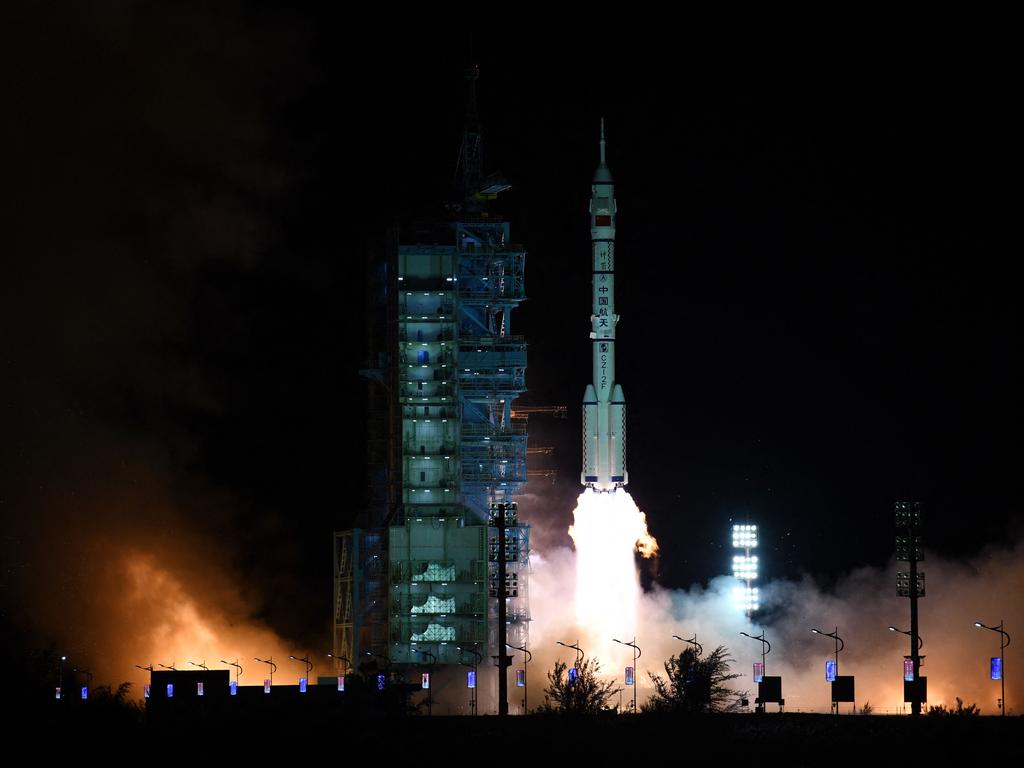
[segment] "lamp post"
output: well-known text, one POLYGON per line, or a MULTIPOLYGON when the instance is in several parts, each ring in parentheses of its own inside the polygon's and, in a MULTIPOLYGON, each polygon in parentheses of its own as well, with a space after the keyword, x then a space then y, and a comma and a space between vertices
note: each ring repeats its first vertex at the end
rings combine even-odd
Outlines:
POLYGON ((473 653, 474 661, 472 665, 466 665, 472 667, 473 671, 473 684, 471 702, 471 711, 474 716, 477 714, 477 694, 479 681, 478 680, 478 665, 483 657, 482 653, 473 648, 465 648, 461 646, 457 646, 457 650, 464 653, 473 653))
POLYGON ((523 703, 524 709, 523 715, 528 714, 528 664, 532 657, 532 653, 525 648, 516 646, 506 643, 507 647, 524 652, 524 699, 523 703))
MULTIPOLYGON (((373 657, 379 660, 383 660, 385 663, 383 674, 385 681, 389 683, 391 677, 390 673, 392 662, 388 656, 375 653, 371 651, 366 651, 365 655, 373 657)), ((382 691, 383 690, 378 681, 378 689, 382 691)), ((378 680, 381 673, 378 672, 378 680)), ((378 665, 378 670, 380 669, 379 663, 378 665)))
POLYGON ((578 669, 585 656, 579 645, 578 639, 575 644, 567 644, 561 641, 556 641, 557 644, 567 648, 574 649, 577 654, 576 660, 574 666, 578 669))
POLYGON ((337 661, 342 661, 346 664, 342 669, 342 673, 343 675, 348 673, 352 666, 349 658, 342 655, 335 656, 333 653, 328 652, 326 656, 337 661))
POLYGON ((428 717, 432 715, 432 679, 433 666, 436 661, 436 657, 432 652, 415 648, 413 651, 429 658, 427 663, 429 676, 427 689, 428 691, 427 697, 428 713, 428 717))
POLYGON ((173 660, 171 665, 158 664, 159 667, 172 671, 178 671, 175 666, 175 661, 174 663, 173 660))
MULTIPOLYGON (((845 646, 844 642, 838 635, 838 626, 833 633, 825 633, 815 628, 810 629, 813 633, 834 638, 835 642, 835 673, 838 678, 838 671, 839 673, 838 660, 838 654, 845 646)), ((838 702, 832 702, 832 707, 834 710, 835 714, 838 714, 838 702)))
POLYGON ((59 698, 63 698, 63 669, 64 665, 67 660, 67 655, 61 655, 59 663, 59 677, 58 684, 59 698))
POLYGON ((209 669, 204 660, 204 661, 200 663, 192 662, 194 661, 189 661, 189 664, 195 666, 209 672, 209 669))
POLYGON ((273 674, 277 669, 277 665, 272 660, 272 656, 265 660, 255 657, 253 659, 259 662, 264 663, 269 665, 270 675, 270 684, 272 688, 273 682, 273 674))
MULTIPOLYGON (((889 631, 896 632, 906 635, 913 638, 913 633, 909 631, 900 630, 893 626, 888 626, 889 631)), ((923 640, 919 635, 916 641, 917 649, 920 650, 923 646, 923 640)))
POLYGON ((635 635, 632 642, 624 642, 613 638, 614 642, 633 648, 633 699, 632 710, 635 715, 637 712, 637 683, 636 685, 637 669, 636 662, 641 654, 640 648, 635 644, 635 635))
POLYGON ((239 678, 243 671, 243 669, 236 659, 236 662, 229 662, 225 660, 221 660, 221 662, 227 665, 232 666, 236 668, 236 688, 239 683, 239 678))
POLYGON ((976 621, 974 626, 981 628, 1000 633, 1001 637, 1000 646, 1000 671, 1001 693, 1001 715, 1006 716, 1005 679, 1004 650, 1010 643, 1010 635, 1003 630, 1004 623, 1002 619, 998 627, 988 626, 980 622, 976 621))
POLYGON ((695 646, 697 655, 698 657, 702 656, 703 650, 702 645, 697 642, 697 638, 696 633, 692 639, 686 639, 681 637, 677 635, 673 635, 673 638, 692 645, 695 646))
POLYGON ((299 658, 293 655, 288 656, 290 659, 304 664, 306 668, 306 679, 308 683, 314 664, 309 660, 308 655, 303 658, 299 658))
MULTIPOLYGON (((766 632, 763 628, 760 636, 753 636, 741 631, 741 635, 760 642, 762 645, 762 667, 761 671, 762 677, 766 675, 766 656, 771 650, 771 644, 766 638, 766 632)), ((764 712, 765 701, 761 701, 756 706, 757 710, 764 712)))

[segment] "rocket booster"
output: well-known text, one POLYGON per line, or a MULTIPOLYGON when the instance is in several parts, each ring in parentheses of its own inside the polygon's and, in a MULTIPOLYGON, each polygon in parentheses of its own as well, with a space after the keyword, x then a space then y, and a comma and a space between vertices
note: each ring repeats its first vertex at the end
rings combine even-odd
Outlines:
POLYGON ((616 206, 613 181, 605 159, 604 123, 601 119, 600 162, 594 174, 590 207, 592 250, 592 306, 590 338, 593 350, 593 382, 587 386, 583 398, 583 468, 580 482, 596 491, 607 492, 627 484, 625 402, 623 389, 615 380, 615 330, 619 317, 615 312, 614 275, 614 246, 616 206))

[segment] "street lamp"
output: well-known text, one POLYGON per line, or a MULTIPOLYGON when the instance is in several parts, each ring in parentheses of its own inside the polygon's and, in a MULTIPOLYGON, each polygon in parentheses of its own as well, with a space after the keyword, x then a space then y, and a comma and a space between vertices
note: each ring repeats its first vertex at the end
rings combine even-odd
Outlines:
POLYGON ((269 665, 270 677, 270 684, 272 688, 273 682, 273 675, 277 669, 277 665, 272 660, 272 656, 266 660, 255 657, 254 658, 256 661, 267 664, 269 665))
POLYGON ((197 663, 190 661, 188 663, 192 665, 202 669, 206 671, 210 671, 204 660, 203 662, 197 664, 197 663))
POLYGON ((59 667, 58 694, 58 698, 63 698, 63 670, 64 664, 67 660, 67 656, 63 654, 60 658, 59 667))
POLYGON ((633 662, 633 713, 637 714, 637 685, 636 681, 637 675, 637 669, 636 662, 641 654, 640 648, 635 644, 635 636, 632 642, 624 642, 613 638, 614 643, 615 642, 632 648, 634 652, 633 662))
MULTIPOLYGON (((825 633, 815 628, 811 629, 812 633, 819 634, 825 636, 832 637, 835 641, 835 674, 837 678, 839 669, 838 664, 838 654, 845 646, 844 642, 838 635, 838 626, 833 633, 825 633)), ((838 702, 832 702, 835 714, 838 715, 839 709, 838 702)))
POLYGON ((350 659, 344 656, 340 655, 336 656, 332 653, 329 652, 325 655, 329 658, 335 659, 340 661, 344 661, 346 666, 345 665, 344 671, 347 672, 352 667, 350 659))
POLYGON ((220 662, 225 664, 236 668, 236 688, 239 682, 239 678, 243 671, 243 669, 236 659, 236 662, 229 662, 225 660, 220 660, 220 662))
POLYGON ((174 665, 176 663, 172 661, 171 665, 158 664, 159 667, 172 671, 178 671, 174 665))
MULTIPOLYGON (((766 638, 766 632, 763 628, 760 636, 753 636, 741 631, 741 635, 760 642, 762 645, 762 666, 761 671, 762 679, 766 674, 766 656, 771 650, 771 644, 766 638)), ((763 712, 765 703, 759 699, 760 703, 756 704, 756 708, 763 712)))
POLYGON ((527 698, 528 694, 528 664, 532 657, 532 653, 525 648, 516 646, 506 643, 507 647, 524 652, 524 705, 524 715, 528 713, 528 702, 527 698))
POLYGON ((309 659, 307 653, 307 656, 303 658, 299 658, 293 655, 288 656, 290 659, 305 664, 306 668, 306 674, 307 684, 310 677, 312 670, 314 666, 309 659))
POLYGON ((385 663, 385 665, 383 673, 380 672, 380 666, 378 663, 378 691, 384 691, 380 680, 383 675, 385 682, 390 682, 390 671, 392 663, 389 657, 370 651, 366 651, 365 655, 373 657, 377 659, 382 659, 385 663))
POLYGON ((698 657, 702 656, 703 650, 702 645, 697 642, 697 637, 695 633, 694 638, 690 639, 686 639, 681 637, 677 635, 673 635, 672 637, 683 642, 688 643, 695 646, 697 655, 698 657))
POLYGON ((477 713, 477 694, 479 681, 477 676, 479 662, 483 660, 483 654, 473 648, 464 648, 461 646, 456 646, 460 652, 473 654, 474 660, 472 665, 465 664, 464 662, 460 662, 467 666, 471 666, 473 670, 473 684, 471 700, 471 710, 474 717, 477 713))
POLYGON ((577 652, 577 657, 574 666, 578 669, 585 656, 579 645, 578 639, 575 644, 567 644, 560 641, 556 641, 557 644, 567 648, 573 649, 577 652))
POLYGON ((997 627, 988 626, 980 622, 976 621, 974 626, 981 628, 1000 633, 1001 637, 1000 646, 1000 671, 1001 693, 1001 715, 1006 716, 1005 678, 1004 649, 1010 644, 1010 635, 1003 630, 1004 623, 1002 619, 997 627))
MULTIPOLYGON (((889 631, 901 633, 906 635, 913 638, 912 632, 908 631, 900 630, 893 626, 888 626, 889 631)), ((919 635, 917 638, 917 647, 919 651, 923 646, 923 640, 919 635)))

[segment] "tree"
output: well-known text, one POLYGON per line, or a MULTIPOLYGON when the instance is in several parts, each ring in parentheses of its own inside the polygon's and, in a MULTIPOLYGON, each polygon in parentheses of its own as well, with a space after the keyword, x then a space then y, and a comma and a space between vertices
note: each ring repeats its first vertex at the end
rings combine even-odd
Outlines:
POLYGON ((545 702, 537 711, 544 713, 556 712, 566 714, 595 714, 609 709, 608 702, 611 697, 620 690, 613 681, 602 681, 598 679, 600 665, 596 658, 584 661, 574 668, 576 672, 574 681, 570 679, 569 668, 565 662, 557 661, 552 671, 547 673, 549 684, 545 691, 545 702))
POLYGON ((649 672, 655 687, 655 694, 641 709, 651 712, 717 712, 732 711, 740 708, 740 700, 748 695, 731 689, 725 685, 728 681, 738 678, 739 674, 729 672, 732 658, 724 646, 720 646, 705 657, 698 656, 694 649, 688 648, 676 656, 672 656, 664 663, 666 678, 649 672))
POLYGON ((956 697, 956 708, 947 708, 941 704, 930 707, 928 711, 928 715, 937 717, 952 716, 971 717, 980 715, 980 710, 975 703, 970 704, 965 706, 963 701, 960 697, 956 697))

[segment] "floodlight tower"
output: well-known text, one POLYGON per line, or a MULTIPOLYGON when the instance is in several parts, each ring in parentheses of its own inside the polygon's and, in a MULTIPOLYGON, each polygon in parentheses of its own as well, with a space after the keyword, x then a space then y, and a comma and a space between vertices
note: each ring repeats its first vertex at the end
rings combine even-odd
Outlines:
POLYGON ((738 607, 743 609, 749 621, 754 611, 759 610, 759 589, 752 584, 758 579, 758 557, 750 552, 758 546, 757 526, 751 524, 733 525, 732 534, 732 544, 734 553, 742 549, 742 554, 734 554, 732 559, 733 577, 743 582, 743 586, 734 588, 734 597, 738 607))

